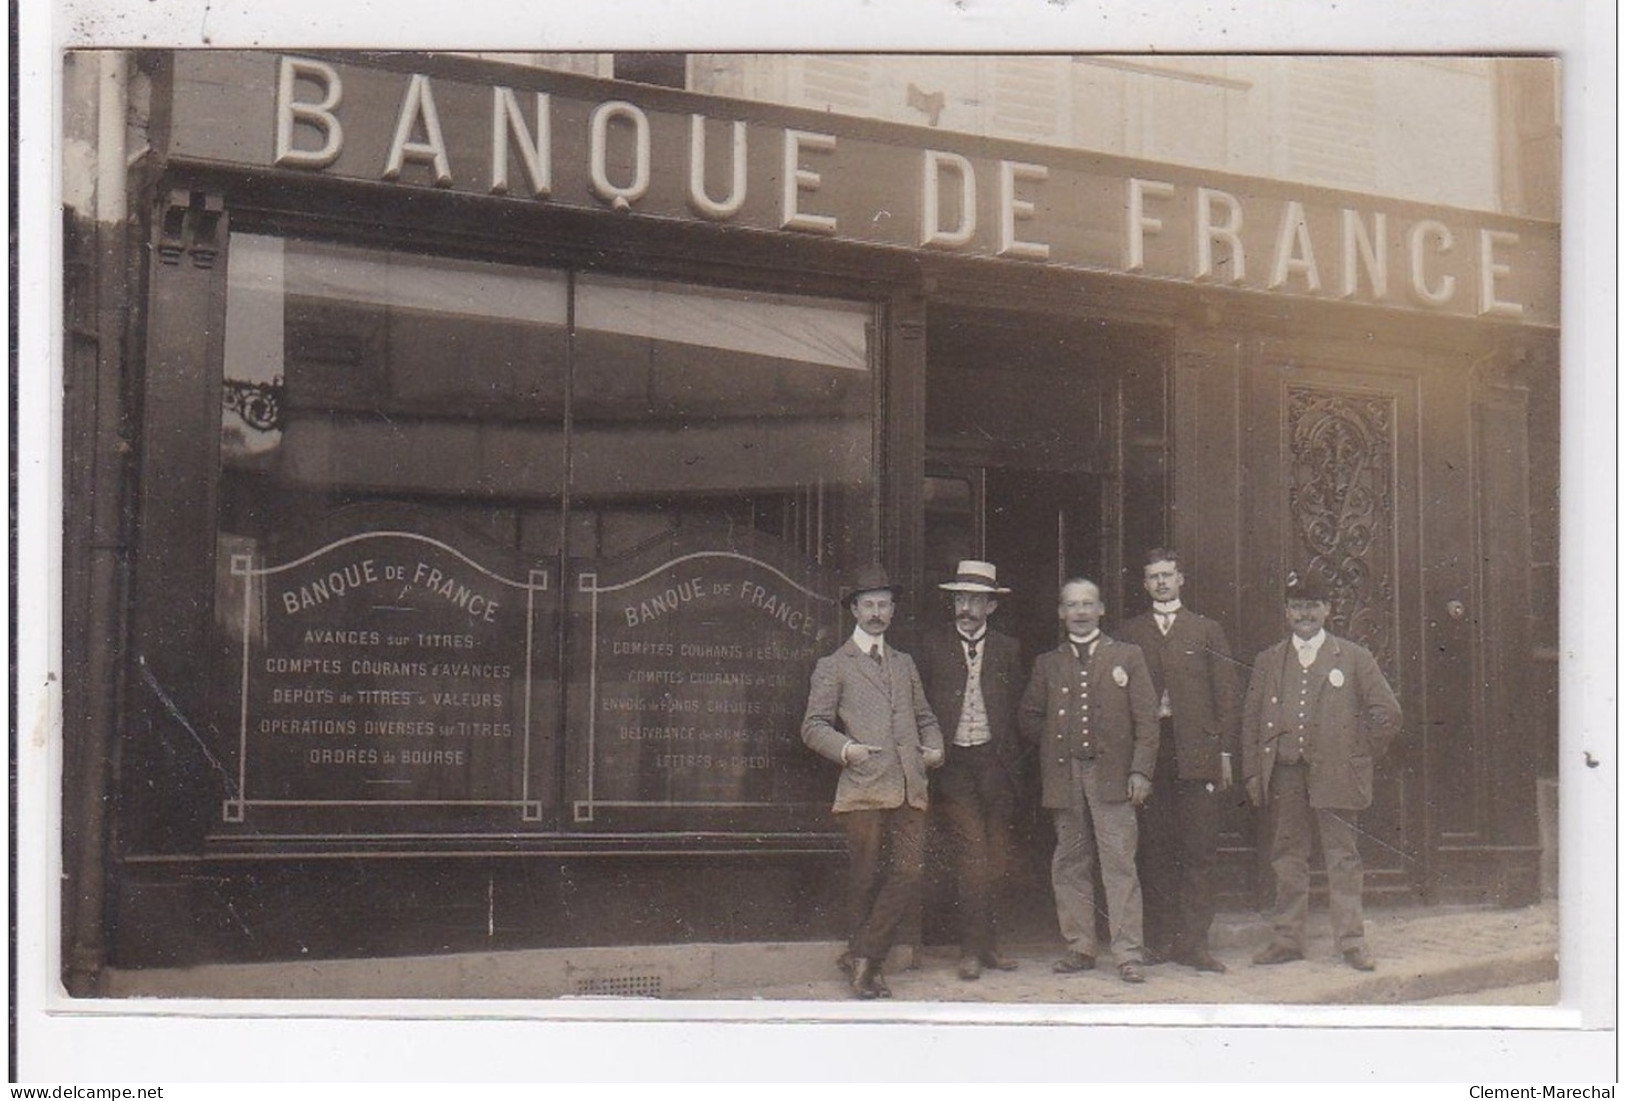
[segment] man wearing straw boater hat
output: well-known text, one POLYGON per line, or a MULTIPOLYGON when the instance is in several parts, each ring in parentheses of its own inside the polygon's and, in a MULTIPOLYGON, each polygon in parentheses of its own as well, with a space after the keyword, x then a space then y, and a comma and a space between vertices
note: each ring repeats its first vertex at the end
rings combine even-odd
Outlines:
POLYGON ((847 834, 850 863, 848 889, 849 942, 838 963, 847 972, 854 995, 865 1000, 892 996, 880 971, 903 918, 919 904, 928 796, 926 769, 943 763, 942 736, 911 657, 889 645, 884 636, 892 620, 897 589, 880 565, 864 567, 846 587, 842 596, 856 623, 851 636, 833 653, 819 660, 812 675, 801 737, 810 748, 842 767, 833 807, 847 834))
POLYGON ((989 627, 988 620, 998 606, 998 596, 1012 591, 998 584, 996 566, 985 561, 960 560, 954 579, 938 586, 952 596, 953 623, 928 632, 920 647, 920 671, 929 703, 941 725, 945 741, 946 763, 933 779, 935 811, 948 827, 954 848, 960 943, 959 977, 970 982, 979 978, 983 968, 1014 970, 1017 964, 998 953, 996 945, 997 904, 1011 847, 1010 835, 1021 749, 1015 711, 1021 676, 1020 648, 1016 640, 989 627))

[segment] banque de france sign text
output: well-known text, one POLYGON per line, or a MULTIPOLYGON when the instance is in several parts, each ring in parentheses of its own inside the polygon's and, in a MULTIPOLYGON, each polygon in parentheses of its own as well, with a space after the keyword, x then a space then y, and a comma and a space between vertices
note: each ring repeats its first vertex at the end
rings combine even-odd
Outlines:
POLYGON ((180 157, 529 202, 841 239, 894 247, 1149 277, 1216 287, 1541 325, 1557 323, 1557 232, 1546 223, 1067 150, 1007 143, 738 102, 511 69, 485 82, 316 57, 199 51, 177 53, 172 151, 180 157))

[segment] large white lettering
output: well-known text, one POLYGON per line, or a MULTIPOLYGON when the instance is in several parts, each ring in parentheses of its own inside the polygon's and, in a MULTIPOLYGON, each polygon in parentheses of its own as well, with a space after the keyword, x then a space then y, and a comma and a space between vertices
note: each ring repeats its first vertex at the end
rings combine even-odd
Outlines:
POLYGON ((1041 182, 1047 179, 1049 174, 1047 166, 1001 160, 999 166, 1000 233, 998 255, 1032 259, 1047 260, 1051 252, 1048 244, 1021 240, 1016 237, 1015 221, 1033 219, 1036 208, 1031 201, 1016 198, 1016 184, 1021 181, 1041 182))
POLYGON ((1303 276, 1307 289, 1312 293, 1319 292, 1321 285, 1316 265, 1305 212, 1301 202, 1289 201, 1284 207, 1278 233, 1275 254, 1268 285, 1272 289, 1280 289, 1294 273, 1303 276))
POLYGON ((1359 269, 1362 262, 1371 285, 1373 296, 1379 300, 1386 299, 1388 288, 1387 247, 1387 222, 1385 213, 1377 212, 1372 215, 1372 232, 1368 232, 1365 223, 1356 210, 1345 208, 1342 213, 1343 237, 1343 263, 1341 296, 1347 298, 1355 295, 1359 285, 1359 269))
POLYGON ((1232 283, 1241 283, 1245 277, 1245 251, 1240 236, 1244 218, 1240 202, 1232 195, 1215 189, 1197 188, 1196 253, 1195 278, 1199 280, 1213 280, 1215 271, 1213 244, 1223 242, 1228 252, 1225 280, 1232 283), (1214 208, 1221 205, 1227 213, 1222 223, 1214 221, 1214 208))
POLYGON ((1520 236, 1513 232, 1482 229, 1480 233, 1479 286, 1478 314, 1517 317, 1523 314, 1522 303, 1498 300, 1496 284, 1497 279, 1511 275, 1510 265, 1499 262, 1494 253, 1498 245, 1512 247, 1517 245, 1520 236))
POLYGON ((437 109, 429 79, 421 74, 414 74, 410 79, 397 120, 396 128, 383 174, 385 180, 394 181, 400 178, 406 162, 421 163, 431 166, 436 187, 450 187, 453 180, 437 109), (424 136, 424 141, 416 141, 412 138, 421 126, 424 136))
POLYGON ((724 220, 736 214, 745 202, 747 191, 747 148, 746 125, 743 121, 732 121, 731 184, 727 197, 721 201, 711 199, 706 184, 706 117, 694 113, 690 118, 690 149, 689 204, 702 215, 713 220, 724 220))
POLYGON ((1162 232, 1163 224, 1159 218, 1149 217, 1146 212, 1145 203, 1147 196, 1158 198, 1170 198, 1175 192, 1174 186, 1166 182, 1130 178, 1127 182, 1128 189, 1126 251, 1124 265, 1128 271, 1142 271, 1145 266, 1145 236, 1162 232))
POLYGON ((283 56, 280 63, 277 100, 274 163, 279 166, 321 169, 335 162, 343 149, 344 132, 336 113, 342 99, 343 83, 333 67, 321 62, 283 56), (296 123, 316 129, 322 135, 323 143, 318 149, 295 149, 294 136, 296 123), (323 88, 322 100, 313 103, 294 100, 299 79, 315 82, 323 88))
POLYGON ((832 235, 837 231, 837 219, 831 216, 806 213, 799 209, 799 199, 801 191, 814 192, 820 188, 822 180, 820 173, 801 167, 801 154, 803 150, 828 153, 836 149, 837 139, 832 135, 796 130, 786 130, 784 134, 782 185, 782 228, 832 235))
POLYGON ((976 191, 974 170, 968 158, 955 153, 926 149, 922 162, 922 209, 920 243, 922 247, 952 249, 961 247, 972 241, 976 228, 976 191), (959 182, 958 204, 959 210, 958 224, 951 230, 941 226, 941 176, 945 170, 956 176, 959 182))
POLYGON ((516 140, 521 159, 530 179, 530 192, 533 197, 540 198, 550 195, 552 176, 550 98, 547 93, 535 93, 535 121, 534 138, 527 127, 516 96, 510 88, 498 87, 493 90, 491 126, 491 193, 501 195, 509 194, 510 187, 508 178, 510 137, 516 140))
POLYGON ((649 121, 641 109, 626 101, 609 101, 598 106, 592 114, 590 133, 590 175, 594 193, 617 210, 626 210, 646 193, 651 180, 649 121), (631 182, 624 186, 615 185, 608 178, 608 138, 610 125, 619 118, 631 125, 633 140, 633 173, 631 182))
POLYGON ((1430 284, 1427 277, 1426 246, 1431 239, 1440 255, 1451 253, 1456 239, 1449 227, 1435 220, 1420 220, 1412 226, 1408 236, 1411 282, 1411 289, 1419 300, 1428 305, 1441 306, 1448 304, 1454 296, 1456 284, 1454 276, 1446 274, 1435 284, 1430 284))
POLYGON ((359 177, 375 171, 342 156, 355 146, 359 87, 404 88, 397 113, 374 116, 367 146, 388 148, 382 179, 422 182, 549 202, 560 193, 622 210, 659 203, 650 213, 723 223, 746 218, 755 226, 873 243, 1131 273, 1291 295, 1334 293, 1343 300, 1521 320, 1540 308, 1528 300, 1528 257, 1549 264, 1553 249, 1545 234, 1513 222, 1486 228, 1467 211, 1384 209, 1380 199, 1359 208, 1314 190, 1298 194, 1280 181, 1213 188, 1183 169, 1178 182, 1132 176, 1091 160, 1068 157, 1060 166, 942 148, 882 149, 880 140, 784 127, 770 133, 766 123, 655 111, 629 99, 571 101, 566 113, 559 94, 491 85, 468 121, 490 128, 469 142, 447 144, 442 112, 471 102, 462 83, 455 98, 421 74, 371 73, 363 84, 346 64, 288 56, 279 59, 267 165, 359 177), (913 195, 884 195, 899 154, 919 157, 913 195), (491 160, 488 180, 450 162, 453 155, 491 160), (685 146, 689 163, 653 163, 652 150, 685 146), (750 141, 783 141, 767 162, 747 156, 750 141), (553 111, 589 124, 555 134, 553 111), (779 191, 766 206, 758 193, 776 178, 779 191), (1105 208, 1088 207, 1121 186, 1105 208), (1333 265, 1322 287, 1321 260, 1333 265), (855 217, 858 199, 869 205, 861 219, 855 217))

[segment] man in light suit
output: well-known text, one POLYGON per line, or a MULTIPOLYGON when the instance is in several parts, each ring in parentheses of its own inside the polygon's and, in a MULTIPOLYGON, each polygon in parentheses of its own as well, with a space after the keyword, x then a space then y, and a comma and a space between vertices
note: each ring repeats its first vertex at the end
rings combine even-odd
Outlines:
POLYGON ((1267 812, 1276 890, 1272 942, 1254 957, 1255 964, 1273 965, 1303 959, 1305 917, 1308 908, 1311 831, 1317 826, 1326 863, 1334 936, 1345 961, 1357 970, 1370 971, 1376 966, 1365 940, 1362 909, 1363 870, 1357 844, 1357 814, 1372 802, 1374 760, 1385 753, 1401 724, 1400 705, 1370 652, 1356 643, 1330 635, 1323 627, 1332 607, 1327 591, 1313 579, 1295 577, 1286 590, 1287 639, 1257 655, 1243 711, 1243 772, 1250 801, 1267 812))
POLYGON ((1017 713, 1022 736, 1038 744, 1043 805, 1053 813, 1057 842, 1052 862, 1052 881, 1061 932, 1069 949, 1053 968, 1060 974, 1094 969, 1096 943, 1093 868, 1099 857, 1113 955, 1124 982, 1139 983, 1145 980, 1141 890, 1135 866, 1137 827, 1135 810, 1151 793, 1159 739, 1156 698, 1143 654, 1136 645, 1107 638, 1098 628, 1105 609, 1096 583, 1076 578, 1062 586, 1058 612, 1069 637, 1060 647, 1038 656, 1017 713))
POLYGON ((810 748, 842 767, 833 807, 847 834, 850 864, 848 889, 849 943, 840 961, 856 997, 867 999, 892 996, 880 970, 903 918, 919 903, 928 794, 926 769, 943 763, 943 739, 911 657, 885 643, 885 633, 893 618, 896 588, 879 565, 860 570, 843 597, 856 622, 853 633, 838 650, 818 661, 813 673, 801 737, 810 748))
POLYGON ((1227 968, 1209 950, 1209 933, 1216 911, 1214 878, 1225 791, 1231 788, 1240 755, 1238 698, 1235 665, 1223 627, 1181 604, 1184 580, 1176 551, 1160 547, 1146 552, 1143 583, 1153 602, 1151 609, 1122 626, 1121 636, 1144 651, 1159 706, 1160 738, 1153 792, 1141 811, 1139 865, 1143 891, 1148 960, 1171 959, 1201 971, 1222 972, 1227 968))
POLYGON ((929 631, 921 642, 919 667, 930 707, 940 722, 946 744, 946 762, 933 778, 933 814, 941 814, 953 843, 958 894, 961 956, 957 975, 968 982, 980 978, 983 967, 1011 971, 1018 965, 998 952, 996 945, 997 904, 1012 843, 1010 838, 1021 749, 1014 708, 1021 678, 1020 646, 1015 639, 991 628, 987 622, 998 606, 997 596, 1012 591, 999 585, 994 564, 966 559, 958 563, 955 578, 938 586, 952 595, 953 625, 929 631))

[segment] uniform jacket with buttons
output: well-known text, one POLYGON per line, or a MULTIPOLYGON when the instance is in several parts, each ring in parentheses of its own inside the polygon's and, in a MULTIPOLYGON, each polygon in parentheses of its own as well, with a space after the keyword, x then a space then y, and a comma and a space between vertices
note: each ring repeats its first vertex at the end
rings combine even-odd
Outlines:
POLYGON ((1290 636, 1256 657, 1242 714, 1243 774, 1249 780, 1259 777, 1266 797, 1282 737, 1296 736, 1301 703, 1307 727, 1305 748, 1310 806, 1318 808, 1360 810, 1372 804, 1374 761, 1385 753, 1401 725, 1400 705, 1372 654, 1361 645, 1328 634, 1309 670, 1307 695, 1299 689, 1301 668, 1290 636))
POLYGON ((803 741, 818 754, 840 764, 844 746, 855 741, 879 749, 862 762, 843 765, 833 804, 834 812, 893 809, 906 804, 924 810, 928 804, 927 777, 922 752, 926 747, 942 752, 943 742, 938 723, 929 706, 916 667, 908 654, 886 646, 884 667, 849 638, 836 652, 819 660, 813 672, 802 730, 803 741))
MULTIPOLYGON (((981 641, 982 650, 980 684, 993 750, 1012 778, 1017 776, 1023 748, 1016 722, 1016 701, 1021 688, 1020 646, 1014 638, 989 628, 981 641)), ((954 628, 927 632, 920 645, 918 666, 930 706, 939 721, 945 743, 953 742, 964 708, 969 669, 960 635, 954 628)))
POLYGON ((1018 721, 1024 738, 1036 743, 1040 765, 1043 807, 1054 809, 1075 808, 1080 795, 1071 779, 1072 746, 1069 739, 1069 712, 1075 719, 1080 710, 1086 718, 1090 741, 1097 752, 1096 765, 1114 802, 1129 801, 1128 780, 1131 771, 1153 778, 1159 737, 1157 699, 1142 650, 1133 644, 1116 641, 1102 634, 1088 663, 1088 700, 1081 700, 1079 665, 1069 642, 1038 656, 1018 709, 1018 721))
MULTIPOLYGON (((1165 636, 1150 611, 1124 624, 1121 637, 1143 649, 1159 704, 1164 689, 1170 698, 1177 776, 1183 780, 1221 781, 1221 753, 1230 752, 1233 758, 1240 755, 1238 688, 1235 666, 1223 628, 1216 621, 1181 607, 1165 636)), ((1171 747, 1163 746, 1161 750, 1165 756, 1171 747)))

